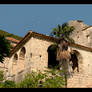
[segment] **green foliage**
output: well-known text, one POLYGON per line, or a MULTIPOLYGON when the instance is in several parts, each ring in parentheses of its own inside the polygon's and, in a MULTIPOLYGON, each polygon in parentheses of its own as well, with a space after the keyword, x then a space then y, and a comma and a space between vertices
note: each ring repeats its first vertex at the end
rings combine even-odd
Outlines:
POLYGON ((60 73, 55 71, 57 70, 53 69, 55 70, 45 71, 45 73, 38 72, 40 73, 33 72, 30 74, 28 74, 26 75, 24 80, 19 83, 18 83, 16 87, 19 88, 61 88, 65 86, 65 81, 63 77, 58 74, 60 73))
POLYGON ((0 71, 0 88, 12 88, 16 87, 16 85, 14 81, 7 80, 4 82, 3 83, 4 77, 3 71, 0 71))
POLYGON ((2 82, 0 82, 0 88, 4 88, 4 83, 2 82))
POLYGON ((63 25, 61 26, 58 24, 57 28, 53 28, 53 30, 50 35, 51 36, 58 38, 62 38, 60 37, 64 38, 67 38, 69 41, 74 42, 74 40, 68 36, 74 31, 74 27, 72 25, 71 27, 67 24, 69 23, 63 23, 65 24, 61 24, 63 25))
POLYGON ((18 83, 13 82, 15 81, 6 80, 5 82, 1 81, 0 84, 0 88, 63 88, 65 86, 65 82, 64 77, 59 74, 60 73, 63 71, 58 71, 55 69, 50 69, 52 70, 44 71, 44 73, 41 73, 40 70, 37 74, 37 72, 33 72, 26 74, 26 75, 23 81, 22 81, 18 83))
POLYGON ((18 83, 16 87, 19 88, 37 88, 39 85, 40 80, 44 78, 46 76, 40 72, 38 74, 35 72, 30 73, 32 74, 28 74, 26 75, 24 80, 19 83, 18 83))
POLYGON ((3 71, 0 71, 0 88, 12 88, 16 87, 16 85, 14 81, 7 80, 4 82, 3 83, 4 77, 3 71))
POLYGON ((34 74, 35 75, 33 72, 30 74, 28 74, 26 75, 24 80, 19 83, 18 83, 16 87, 19 88, 30 88, 31 85, 32 89, 34 87, 37 85, 37 81, 34 80, 35 78, 34 74))
POLYGON ((2 62, 3 64, 4 57, 8 57, 10 53, 11 46, 9 42, 6 40, 4 36, 0 36, 0 62, 2 62))
POLYGON ((15 82, 14 81, 6 80, 3 84, 3 88, 15 88, 16 86, 15 82))
POLYGON ((4 77, 3 71, 0 70, 0 81, 3 81, 3 77, 4 77))
POLYGON ((22 38, 22 37, 12 34, 9 33, 2 30, 0 30, 0 36, 10 37, 14 38, 18 40, 21 40, 22 38))
POLYGON ((63 81, 62 77, 58 76, 54 76, 56 77, 47 78, 45 82, 43 84, 43 88, 60 88, 64 87, 64 79, 63 81))
POLYGON ((0 82, 0 88, 16 88, 16 85, 14 81, 7 80, 4 82, 0 82))
POLYGON ((49 73, 50 74, 49 77, 45 78, 45 82, 43 84, 43 88, 64 88, 65 86, 65 81, 64 76, 59 75, 64 72, 61 70, 57 70, 57 66, 56 68, 46 71, 47 75, 49 73))

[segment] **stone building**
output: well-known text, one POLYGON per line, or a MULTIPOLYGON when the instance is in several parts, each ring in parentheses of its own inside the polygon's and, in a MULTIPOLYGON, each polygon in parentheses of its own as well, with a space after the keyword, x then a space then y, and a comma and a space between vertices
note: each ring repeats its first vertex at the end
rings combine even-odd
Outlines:
POLYGON ((78 21, 74 20, 76 21, 70 21, 68 22, 69 26, 74 26, 75 30, 74 29, 73 33, 69 36, 73 38, 76 43, 84 46, 91 47, 92 47, 92 26, 89 26, 83 23, 83 22, 78 21))
MULTIPOLYGON (((53 44, 58 42, 58 39, 48 36, 41 34, 35 32, 29 31, 21 41, 15 46, 11 52, 11 54, 9 58, 5 58, 4 66, 5 76, 6 79, 13 80, 17 82, 23 79, 25 74, 30 72, 33 71, 37 71, 39 70, 43 72, 46 69, 51 65, 54 63, 54 65, 57 64, 56 59, 56 57, 51 53, 49 49, 50 49, 53 44)), ((74 53, 77 59, 78 59, 79 71, 78 73, 75 69, 74 73, 72 73, 72 64, 70 64, 70 72, 71 76, 68 79, 68 87, 92 87, 92 49, 91 45, 92 47, 91 41, 92 43, 91 35, 92 37, 91 32, 92 34, 91 29, 92 27, 90 26, 86 26, 81 30, 79 32, 79 38, 77 35, 76 37, 74 36, 76 33, 71 36, 74 37, 75 42, 76 43, 72 44, 70 42, 68 50, 71 52, 71 48, 74 53)))

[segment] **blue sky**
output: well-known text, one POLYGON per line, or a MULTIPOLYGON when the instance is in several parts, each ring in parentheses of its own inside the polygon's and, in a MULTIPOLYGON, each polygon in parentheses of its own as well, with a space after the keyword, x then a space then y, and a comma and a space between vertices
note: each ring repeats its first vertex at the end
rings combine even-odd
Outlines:
POLYGON ((83 20, 85 24, 92 25, 92 4, 78 4, 80 5, 76 4, 50 4, 52 5, 48 4, 40 4, 42 5, 38 4, 9 4, 11 5, 7 4, 1 4, 0 7, 0 29, 4 30, 10 33, 21 36, 23 37, 29 30, 33 30, 33 31, 48 35, 49 35, 53 28, 57 26, 57 24, 61 24, 61 26, 64 22, 68 22, 70 20, 83 20))

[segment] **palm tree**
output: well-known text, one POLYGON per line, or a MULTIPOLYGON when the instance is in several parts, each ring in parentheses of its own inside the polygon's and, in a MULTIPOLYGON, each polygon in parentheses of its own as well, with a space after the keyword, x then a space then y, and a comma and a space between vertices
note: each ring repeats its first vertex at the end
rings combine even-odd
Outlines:
POLYGON ((65 76, 65 84, 66 82, 65 87, 67 87, 67 76, 69 73, 69 64, 70 54, 68 50, 68 45, 67 41, 66 41, 63 39, 62 39, 59 44, 57 55, 57 60, 59 61, 60 67, 61 69, 61 66, 65 76))
POLYGON ((4 57, 8 57, 10 52, 11 47, 10 43, 6 40, 4 36, 0 36, 0 62, 3 63, 4 59, 4 57))
POLYGON ((74 27, 73 26, 69 26, 68 23, 64 23, 64 25, 63 23, 61 27, 59 24, 58 24, 57 28, 53 28, 53 30, 50 35, 51 36, 58 38, 63 38, 68 40, 69 41, 74 43, 74 40, 68 36, 74 31, 74 27))
POLYGON ((68 36, 73 32, 74 28, 73 26, 69 27, 71 26, 68 26, 68 23, 64 23, 62 26, 58 25, 58 27, 53 29, 53 30, 50 35, 59 39, 57 46, 58 45, 57 57, 57 61, 58 60, 61 68, 61 65, 64 71, 65 79, 65 84, 66 82, 65 87, 67 87, 67 78, 68 70, 69 66, 68 68, 69 64, 70 54, 68 50, 68 41, 67 43, 66 39, 71 42, 74 43, 74 40, 68 36))

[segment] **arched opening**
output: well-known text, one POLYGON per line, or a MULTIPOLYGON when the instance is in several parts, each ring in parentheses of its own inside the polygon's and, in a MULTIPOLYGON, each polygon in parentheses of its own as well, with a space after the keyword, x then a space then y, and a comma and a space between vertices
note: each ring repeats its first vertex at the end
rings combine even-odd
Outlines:
POLYGON ((13 63, 16 64, 18 59, 18 55, 16 54, 15 54, 13 59, 13 63))
POLYGON ((22 49, 20 51, 19 57, 22 59, 26 58, 25 57, 26 50, 25 47, 22 47, 22 49))
POLYGON ((56 59, 57 49, 57 45, 50 45, 48 48, 47 53, 48 51, 48 68, 53 68, 57 67, 58 70, 59 61, 57 60, 56 59))
POLYGON ((79 68, 79 64, 83 63, 82 62, 82 57, 80 53, 76 50, 73 50, 69 53, 71 53, 71 56, 70 63, 72 63, 72 70, 74 71, 76 68, 78 73, 80 71, 79 68))
POLYGON ((25 57, 26 51, 25 47, 22 47, 20 51, 19 56, 18 68, 18 72, 22 72, 20 71, 24 70, 25 57))
POLYGON ((16 53, 13 58, 13 63, 12 67, 13 65, 12 69, 13 75, 15 75, 17 71, 17 67, 18 55, 16 53))

